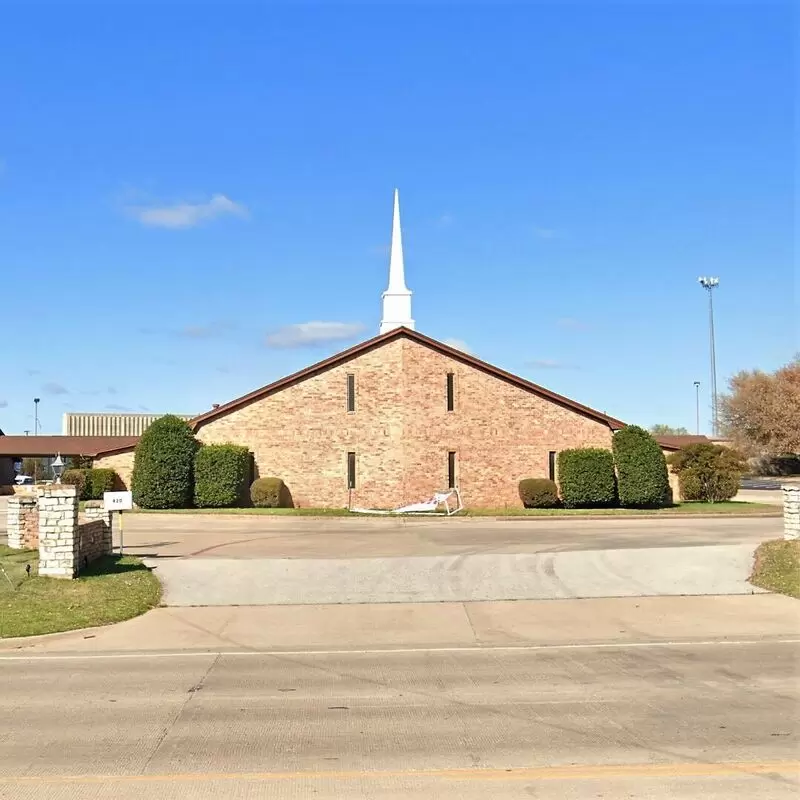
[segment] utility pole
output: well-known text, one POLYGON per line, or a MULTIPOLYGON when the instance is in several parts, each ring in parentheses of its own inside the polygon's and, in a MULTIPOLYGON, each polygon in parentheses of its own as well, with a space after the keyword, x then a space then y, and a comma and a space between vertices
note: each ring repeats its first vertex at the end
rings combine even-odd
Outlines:
POLYGON ((712 405, 712 432, 714 437, 718 436, 718 409, 715 352, 715 341, 713 307, 713 291, 719 284, 719 278, 715 277, 701 277, 697 280, 703 288, 708 292, 709 304, 709 321, 710 355, 711 393, 712 405))
POLYGON ((699 435, 700 433, 700 401, 699 397, 700 381, 694 381, 696 400, 696 434, 699 435))
POLYGON ((41 398, 36 397, 38 398, 34 398, 35 416, 34 435, 38 435, 39 424, 38 419, 38 406, 41 398))

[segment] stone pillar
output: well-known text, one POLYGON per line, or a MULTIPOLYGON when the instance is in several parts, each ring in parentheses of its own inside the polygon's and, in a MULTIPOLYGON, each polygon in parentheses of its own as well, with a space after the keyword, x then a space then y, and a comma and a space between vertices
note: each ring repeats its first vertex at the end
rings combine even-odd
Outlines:
POLYGON ((786 485, 782 487, 783 493, 784 527, 784 540, 795 540, 800 538, 800 485, 786 485))
POLYGON ((36 549, 38 545, 38 525, 37 500, 34 495, 21 494, 9 497, 7 511, 7 525, 8 547, 15 549, 36 549))
POLYGON ((79 540, 77 535, 78 515, 78 499, 75 485, 53 484, 37 488, 39 511, 39 575, 71 579, 77 574, 79 563, 79 540))

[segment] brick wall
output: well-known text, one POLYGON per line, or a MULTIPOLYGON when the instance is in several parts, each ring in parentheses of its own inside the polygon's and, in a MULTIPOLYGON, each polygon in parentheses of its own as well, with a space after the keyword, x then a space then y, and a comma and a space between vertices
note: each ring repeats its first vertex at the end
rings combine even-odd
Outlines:
POLYGON ((93 459, 93 466, 97 468, 112 469, 117 473, 120 483, 120 488, 129 490, 131 485, 131 478, 134 460, 134 449, 123 452, 93 459))
POLYGON ((36 496, 31 494, 10 496, 7 502, 7 540, 9 548, 18 549, 37 549, 39 539, 39 517, 36 496))
POLYGON ((612 434, 608 426, 402 336, 387 342, 348 361, 208 422, 197 431, 198 438, 207 443, 229 442, 246 445, 253 451, 259 475, 277 475, 286 481, 296 505, 340 507, 348 505, 347 452, 356 452, 357 484, 351 500, 357 506, 391 507, 424 498, 447 485, 448 451, 455 451, 457 480, 467 506, 519 506, 517 483, 523 477, 547 477, 549 452, 580 446, 610 447, 612 434), (356 411, 351 413, 346 410, 347 374, 356 375, 356 411), (454 372, 455 409, 446 411, 446 373, 454 372))

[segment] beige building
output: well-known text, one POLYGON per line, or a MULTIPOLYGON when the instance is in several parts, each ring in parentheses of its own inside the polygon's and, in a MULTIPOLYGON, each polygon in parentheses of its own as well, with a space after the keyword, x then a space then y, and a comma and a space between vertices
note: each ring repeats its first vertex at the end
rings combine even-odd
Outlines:
MULTIPOLYGON (((68 412, 63 414, 62 423, 62 434, 66 436, 139 436, 157 419, 164 414, 138 413, 116 413, 68 412)), ((194 415, 176 415, 183 419, 191 420, 194 415)))

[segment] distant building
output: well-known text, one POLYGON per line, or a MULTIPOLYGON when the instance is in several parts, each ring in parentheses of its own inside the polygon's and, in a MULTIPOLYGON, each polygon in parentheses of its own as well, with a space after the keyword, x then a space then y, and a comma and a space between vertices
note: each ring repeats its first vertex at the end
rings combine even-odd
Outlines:
MULTIPOLYGON (((153 422, 165 414, 137 413, 68 413, 63 414, 62 434, 66 436, 140 436, 153 422)), ((195 415, 175 415, 185 420, 191 420, 195 415)))

